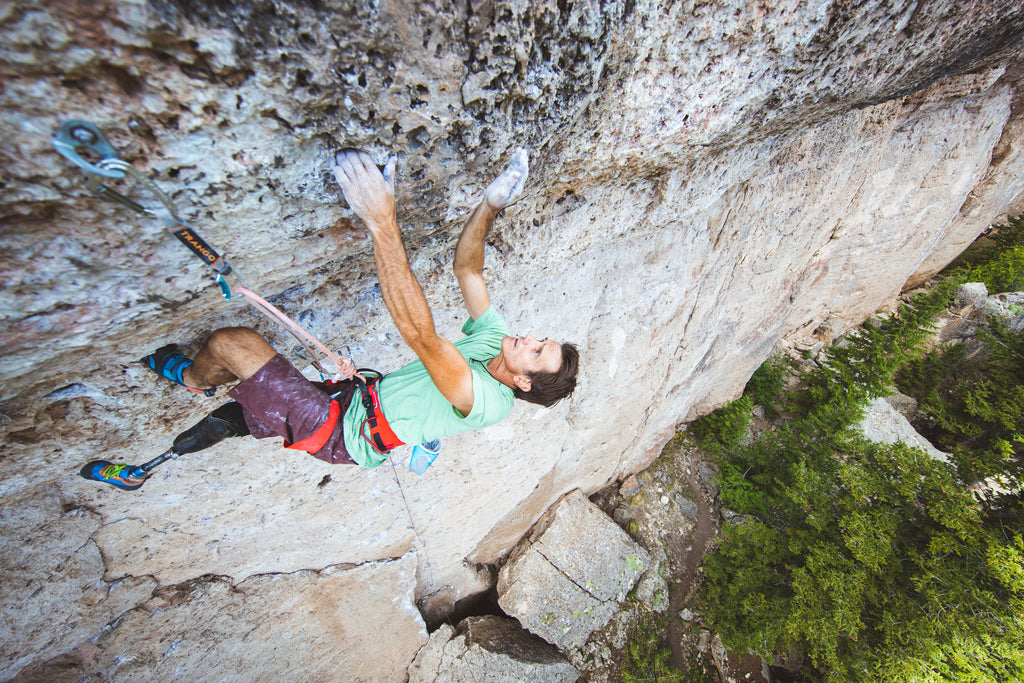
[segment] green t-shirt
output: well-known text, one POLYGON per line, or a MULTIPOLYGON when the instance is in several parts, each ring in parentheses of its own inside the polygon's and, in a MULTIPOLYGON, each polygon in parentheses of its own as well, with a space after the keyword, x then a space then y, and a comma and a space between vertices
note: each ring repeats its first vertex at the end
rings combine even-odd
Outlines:
MULTIPOLYGON (((508 335, 508 327, 492 306, 477 319, 467 321, 461 330, 466 336, 454 344, 469 364, 473 377, 474 400, 470 414, 463 417, 435 386, 422 362, 415 361, 388 375, 379 382, 380 405, 393 431, 406 444, 413 445, 458 433, 487 427, 504 419, 512 409, 514 398, 512 389, 499 382, 487 372, 486 363, 500 353, 502 339, 508 335)), ((384 463, 388 456, 378 454, 360 435, 360 427, 367 416, 358 393, 353 398, 344 418, 345 448, 358 464, 372 468, 384 463)))

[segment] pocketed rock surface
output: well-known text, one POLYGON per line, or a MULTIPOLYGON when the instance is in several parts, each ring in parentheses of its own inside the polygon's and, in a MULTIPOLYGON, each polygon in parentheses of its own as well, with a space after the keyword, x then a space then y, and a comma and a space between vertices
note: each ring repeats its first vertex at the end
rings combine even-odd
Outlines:
MULTIPOLYGON (((925 281, 1001 215, 1024 213, 1024 119, 1021 104, 1023 6, 1012 0, 780 3, 630 1, 465 3, 271 0, 236 5, 179 0, 43 3, 15 0, 0 7, 0 106, 7 131, 0 155, 0 524, 0 625, 0 680, 61 661, 107 662, 98 638, 168 590, 180 596, 196 635, 206 620, 217 621, 216 638, 182 638, 173 656, 218 658, 253 673, 230 654, 256 621, 245 607, 278 601, 265 577, 288 576, 295 591, 314 590, 327 567, 343 572, 399 561, 417 564, 398 584, 357 582, 366 602, 406 616, 406 602, 381 600, 379 590, 447 606, 480 589, 481 567, 502 559, 551 504, 575 488, 587 495, 648 465, 681 423, 733 397, 779 341, 809 341, 825 320, 837 335, 869 316, 907 284, 925 281), (585 366, 575 398, 548 410, 519 404, 505 423, 446 441, 440 457, 422 478, 403 470, 408 450, 395 453, 412 523, 389 465, 370 471, 332 467, 273 443, 238 439, 167 464, 132 494, 80 480, 76 471, 90 459, 140 463, 166 450, 174 436, 224 400, 198 398, 154 377, 134 361, 171 340, 195 350, 216 326, 253 325, 300 365, 294 341, 239 302, 222 302, 208 271, 155 221, 93 195, 83 172, 55 152, 49 138, 69 117, 94 121, 119 153, 169 194, 186 220, 263 294, 333 348, 349 348, 359 364, 388 372, 411 360, 382 304, 368 237, 341 198, 329 171, 334 151, 346 145, 399 156, 398 214, 412 264, 443 333, 456 338, 464 313, 450 272, 454 243, 466 215, 515 145, 531 150, 531 175, 524 197, 501 215, 487 247, 488 287, 514 332, 579 342, 585 366), (210 577, 267 597, 232 604, 238 619, 218 620, 223 604, 181 588, 210 577)), ((279 679, 374 652, 348 630, 316 652, 278 629, 266 637, 296 655, 258 666, 262 676, 279 679)), ((125 647, 150 652, 125 679, 165 672, 141 630, 118 632, 125 647)), ((111 184, 151 208, 153 199, 135 183, 111 184)), ((403 677, 413 654, 392 668, 372 675, 403 677)))

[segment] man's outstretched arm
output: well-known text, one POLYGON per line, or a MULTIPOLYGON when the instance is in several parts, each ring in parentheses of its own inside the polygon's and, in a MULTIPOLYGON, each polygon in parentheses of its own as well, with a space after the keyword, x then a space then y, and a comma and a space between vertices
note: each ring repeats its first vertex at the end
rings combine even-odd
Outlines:
POLYGON ((517 149, 513 154, 509 167, 486 188, 483 199, 470 216, 458 240, 454 262, 454 272, 459 283, 467 310, 473 319, 479 318, 490 307, 490 300, 483 274, 485 240, 490 227, 499 210, 516 201, 524 188, 528 172, 528 158, 525 150, 517 149))
POLYGON ((380 285, 385 303, 403 339, 423 363, 439 391, 464 415, 468 415, 473 405, 472 373, 466 361, 450 341, 436 333, 428 303, 409 265, 396 218, 393 181, 394 160, 389 161, 383 176, 367 153, 354 150, 345 150, 336 155, 335 175, 351 208, 366 224, 371 234, 380 285))

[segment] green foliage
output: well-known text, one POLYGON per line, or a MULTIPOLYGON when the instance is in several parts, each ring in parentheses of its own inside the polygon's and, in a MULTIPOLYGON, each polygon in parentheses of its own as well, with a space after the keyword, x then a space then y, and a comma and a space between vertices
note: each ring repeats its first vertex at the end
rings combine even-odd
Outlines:
POLYGON ((667 683, 683 683, 689 679, 671 665, 671 652, 662 640, 667 629, 667 613, 657 614, 644 611, 636 628, 632 633, 627 644, 621 675, 624 683, 639 683, 656 681, 667 683))
POLYGON ((847 337, 844 346, 832 348, 818 371, 802 375, 802 388, 785 399, 793 421, 742 447, 728 437, 740 421, 739 404, 706 424, 701 443, 711 444, 720 466, 719 490, 723 505, 751 516, 744 524, 726 527, 718 550, 706 558, 701 597, 705 616, 731 650, 751 649, 767 657, 792 650, 804 654, 826 681, 1024 681, 1024 629, 1018 617, 1024 606, 1024 508, 1015 497, 983 507, 964 486, 963 472, 1008 474, 1024 412, 1024 341, 994 325, 990 345, 1000 347, 979 360, 954 351, 918 356, 932 319, 948 305, 956 279, 917 297, 894 316, 847 337), (981 464, 965 456, 959 470, 904 445, 881 445, 863 440, 852 428, 870 397, 886 394, 899 371, 901 386, 916 387, 925 407, 933 398, 936 422, 962 443, 986 444, 981 464), (936 380, 952 368, 955 378, 936 380))
POLYGON ((950 304, 955 283, 948 281, 916 296, 900 307, 898 314, 887 318, 879 324, 865 323, 859 330, 845 336, 845 344, 831 347, 819 370, 802 376, 803 388, 793 396, 794 406, 808 419, 818 422, 823 429, 840 428, 856 421, 869 398, 888 394, 896 371, 907 361, 920 355, 922 344, 932 328, 934 318, 950 304))
POLYGON ((984 282, 990 294, 1012 291, 1024 290, 1024 215, 1009 219, 1008 224, 996 226, 997 230, 991 236, 995 246, 979 254, 981 262, 960 270, 956 276, 962 282, 984 282))
POLYGON ((737 446, 745 434, 751 420, 751 411, 753 407, 753 401, 749 395, 745 394, 738 399, 729 403, 715 411, 696 420, 690 426, 690 431, 697 436, 705 447, 721 449, 731 449, 737 446))
POLYGON ((774 419, 777 415, 775 405, 782 396, 786 376, 789 371, 789 365, 785 357, 780 356, 768 360, 755 371, 745 387, 744 395, 749 395, 755 404, 762 406, 765 410, 768 417, 774 419))
POLYGON ((997 258, 970 269, 967 281, 984 282, 990 294, 1013 291, 1024 289, 1024 246, 1016 246, 1005 251, 997 258))
POLYGON ((745 435, 752 418, 751 412, 755 404, 763 406, 767 415, 774 417, 776 413, 774 405, 780 400, 789 366, 785 358, 772 358, 762 364, 753 374, 747 384, 741 397, 717 410, 694 421, 689 427, 689 431, 699 438, 705 448, 717 451, 722 451, 736 448, 745 435))
POLYGON ((918 399, 920 409, 930 417, 928 435, 939 448, 953 454, 963 480, 972 482, 999 475, 1008 477, 1019 486, 1024 450, 1021 446, 1024 429, 1024 334, 1011 332, 1003 323, 993 320, 988 327, 977 330, 981 349, 969 355, 963 344, 947 346, 909 364, 900 373, 896 381, 901 390, 918 399))
POLYGON ((828 681, 961 681, 968 672, 976 680, 1019 680, 1024 674, 1024 636, 1015 620, 1024 601, 1024 573, 1019 536, 1009 544, 984 525, 981 511, 967 490, 957 484, 953 469, 904 444, 878 445, 849 435, 825 437, 835 456, 829 477, 815 476, 813 466, 804 467, 792 483, 763 496, 770 515, 727 528, 719 549, 707 558, 704 569, 707 579, 702 593, 705 615, 731 650, 752 649, 765 656, 794 649, 804 653, 828 681), (999 676, 982 676, 983 671, 1001 672, 999 676))

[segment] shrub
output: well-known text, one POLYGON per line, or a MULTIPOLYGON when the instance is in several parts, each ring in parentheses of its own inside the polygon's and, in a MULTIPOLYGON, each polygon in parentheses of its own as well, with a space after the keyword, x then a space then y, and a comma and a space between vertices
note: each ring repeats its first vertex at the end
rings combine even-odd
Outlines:
MULTIPOLYGON (((1000 348, 979 360, 951 350, 919 356, 933 317, 948 305, 955 278, 902 306, 899 314, 849 335, 845 346, 831 348, 818 370, 802 375, 802 388, 787 398, 794 420, 746 445, 715 449, 720 468, 719 489, 723 504, 752 516, 742 524, 726 527, 719 548, 705 560, 706 581, 700 594, 705 615, 730 650, 752 649, 765 657, 792 651, 804 654, 826 681, 985 681, 1024 680, 1024 630, 1019 619, 1024 602, 1024 507, 1016 496, 981 506, 964 485, 963 472, 1006 473, 1023 422, 1024 341, 993 325, 989 344, 1000 348), (901 386, 911 387, 951 435, 972 447, 990 443, 958 470, 902 444, 888 446, 864 441, 852 428, 870 397, 887 393, 898 372, 901 386)), ((707 422, 710 444, 725 443, 711 427, 736 424, 737 416, 707 422)))
POLYGON ((753 373, 744 390, 744 395, 750 395, 754 403, 763 407, 768 417, 774 419, 777 415, 775 405, 781 398, 787 374, 790 368, 787 360, 783 355, 770 359, 764 363, 753 373))
POLYGON ((751 421, 751 411, 753 407, 753 401, 749 395, 744 395, 713 412, 699 418, 691 424, 690 431, 698 437, 706 448, 717 450, 727 450, 737 447, 744 436, 751 421))
POLYGON ((954 276, 961 282, 984 282, 990 294, 1012 291, 1024 290, 1024 215, 1013 218, 1009 218, 1006 224, 997 226, 991 236, 994 246, 983 250, 974 257, 981 261, 974 265, 960 268, 954 276))
POLYGON ((665 683, 682 683, 688 679, 671 665, 671 652, 662 640, 667 629, 667 613, 659 614, 644 611, 641 615, 636 628, 631 634, 625 650, 625 655, 621 672, 623 683, 639 683, 653 681, 659 681, 665 683))
POLYGON ((973 482, 997 475, 1009 476, 1018 486, 1022 468, 1024 421, 1024 334, 1011 332, 1005 324, 994 320, 987 327, 978 329, 978 338, 982 345, 981 350, 969 356, 962 345, 947 346, 909 364, 898 373, 897 384, 901 390, 918 399, 920 409, 929 416, 927 434, 938 447, 953 454, 963 480, 973 482))

